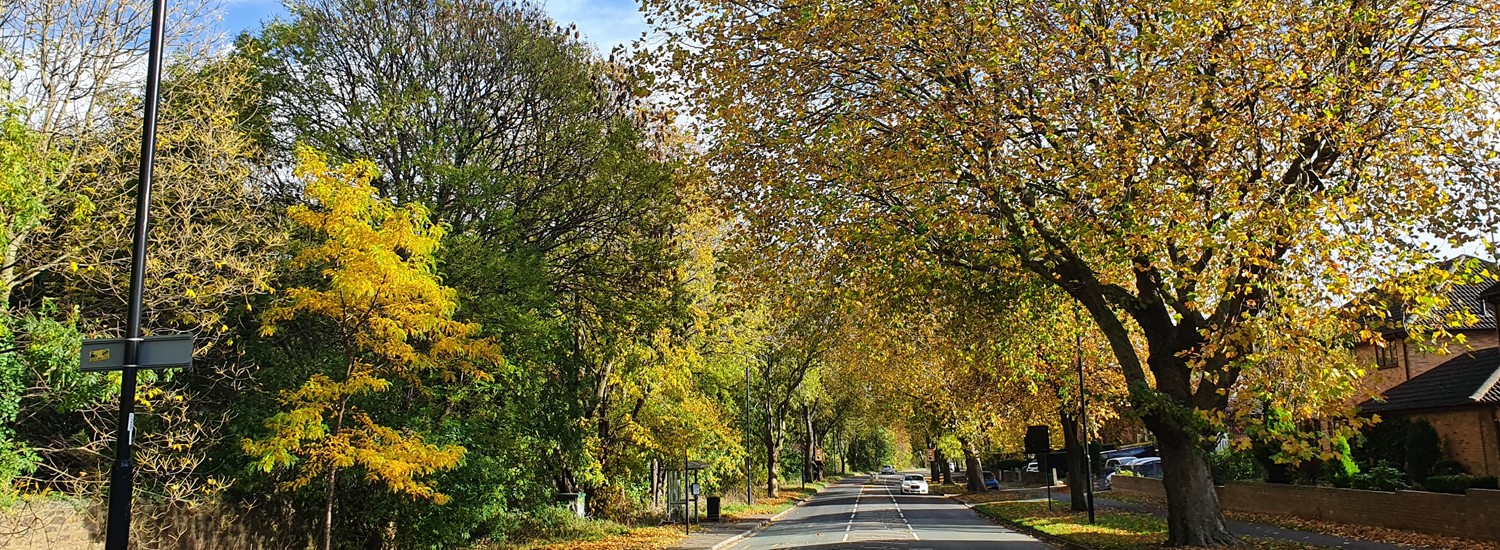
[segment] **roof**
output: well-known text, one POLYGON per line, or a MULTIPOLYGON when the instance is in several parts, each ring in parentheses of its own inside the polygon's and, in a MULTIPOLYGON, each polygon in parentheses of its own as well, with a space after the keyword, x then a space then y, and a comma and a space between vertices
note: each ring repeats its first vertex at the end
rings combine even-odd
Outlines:
POLYGON ((1394 335, 1404 337, 1405 329, 1412 325, 1423 325, 1434 321, 1444 323, 1451 319, 1456 319, 1461 311, 1475 315, 1475 322, 1457 326, 1446 326, 1445 330, 1493 330, 1497 328, 1495 312, 1488 306, 1486 298, 1500 295, 1500 265, 1466 255, 1461 255, 1438 263, 1432 267, 1451 272, 1466 272, 1459 277, 1466 277, 1473 282, 1450 285, 1442 294, 1449 301, 1447 306, 1422 316, 1427 322, 1408 313, 1402 303, 1390 307, 1389 318, 1395 322, 1394 326, 1388 326, 1385 331, 1388 338, 1394 335))
POLYGON ((1361 412, 1385 412, 1462 406, 1480 404, 1500 404, 1500 364, 1500 348, 1487 348, 1462 354, 1386 391, 1383 401, 1371 400, 1361 404, 1361 412))
POLYGON ((1498 301, 1495 299, 1500 298, 1500 282, 1498 282, 1488 287, 1489 288, 1480 293, 1480 298, 1493 302, 1498 301))

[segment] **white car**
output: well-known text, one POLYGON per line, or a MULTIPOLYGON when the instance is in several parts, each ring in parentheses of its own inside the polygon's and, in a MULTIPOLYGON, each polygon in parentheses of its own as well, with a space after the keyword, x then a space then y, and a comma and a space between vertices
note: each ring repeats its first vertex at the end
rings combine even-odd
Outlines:
POLYGON ((1025 466, 1025 471, 1033 473, 1041 471, 1037 461, 1032 461, 1025 466))
POLYGON ((901 484, 901 494, 920 494, 925 495, 929 493, 929 486, 923 475, 917 474, 910 474, 903 477, 901 484))

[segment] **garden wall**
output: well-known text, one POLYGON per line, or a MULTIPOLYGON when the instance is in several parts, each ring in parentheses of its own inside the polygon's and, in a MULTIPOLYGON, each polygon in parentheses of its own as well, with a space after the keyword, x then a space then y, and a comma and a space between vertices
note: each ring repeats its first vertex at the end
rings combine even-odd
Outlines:
MULTIPOLYGON (((137 505, 133 511, 131 547, 141 550, 288 550, 308 547, 310 530, 296 528, 292 518, 266 510, 236 510, 226 506, 187 508, 137 505)), ((98 550, 103 548, 104 510, 102 505, 54 500, 23 501, 0 513, 0 550, 98 550)))
MULTIPOLYGON (((1221 506, 1226 510, 1256 513, 1288 515, 1349 524, 1368 525, 1465 538, 1500 541, 1500 491, 1471 489, 1464 495, 1411 491, 1382 492, 1325 487, 1239 482, 1233 482, 1217 488, 1221 506)), ((1146 478, 1115 476, 1112 481, 1113 490, 1120 493, 1164 498, 1164 491, 1160 480, 1146 478)))

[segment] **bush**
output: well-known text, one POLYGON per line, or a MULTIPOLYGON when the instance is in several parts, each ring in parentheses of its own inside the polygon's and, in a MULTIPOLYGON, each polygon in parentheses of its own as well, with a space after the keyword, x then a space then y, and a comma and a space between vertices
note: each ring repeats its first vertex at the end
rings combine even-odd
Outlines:
POLYGON ((502 541, 512 544, 531 542, 560 541, 589 541, 629 532, 629 527, 610 521, 593 519, 580 518, 570 509, 560 506, 549 506, 527 513, 509 514, 497 519, 493 537, 502 541))
POLYGON ((1451 476, 1469 473, 1466 467, 1459 461, 1452 459, 1444 459, 1436 462, 1432 467, 1429 476, 1451 476))
POLYGON ((1349 487, 1355 489, 1379 491, 1392 491, 1407 488, 1406 477, 1405 473, 1385 462, 1381 462, 1367 468, 1362 472, 1354 475, 1350 480, 1349 487))
POLYGON ((1437 476, 1427 477, 1422 486, 1428 491, 1446 493, 1462 494, 1469 488, 1488 489, 1500 489, 1500 481, 1494 476, 1475 476, 1464 474, 1459 475, 1437 476))
POLYGON ((1211 473, 1215 484, 1221 485, 1231 481, 1260 481, 1265 479, 1265 472, 1251 451, 1237 451, 1228 448, 1214 453, 1209 457, 1211 473))
POLYGON ((1433 466, 1442 458, 1441 443, 1438 433, 1426 420, 1418 419, 1410 424, 1407 435, 1405 460, 1407 472, 1415 481, 1421 483, 1431 474, 1433 466))
POLYGON ((1336 437, 1330 443, 1337 456, 1330 460, 1323 461, 1321 467, 1323 478, 1336 487, 1351 487, 1354 479, 1361 471, 1352 458, 1352 453, 1347 440, 1341 437, 1336 437))
POLYGON ((1361 465, 1372 466, 1383 462, 1389 465, 1403 466, 1406 461, 1406 443, 1411 422, 1405 417, 1384 418, 1377 424, 1365 430, 1361 435, 1361 440, 1355 451, 1355 458, 1361 465))

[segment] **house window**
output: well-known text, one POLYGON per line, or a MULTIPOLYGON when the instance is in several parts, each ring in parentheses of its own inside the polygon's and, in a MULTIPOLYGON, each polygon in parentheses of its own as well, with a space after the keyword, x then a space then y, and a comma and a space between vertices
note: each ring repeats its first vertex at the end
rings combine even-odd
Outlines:
POLYGON ((1374 350, 1377 369, 1399 368, 1400 364, 1400 356, 1397 342, 1388 342, 1383 346, 1377 345, 1374 350))

